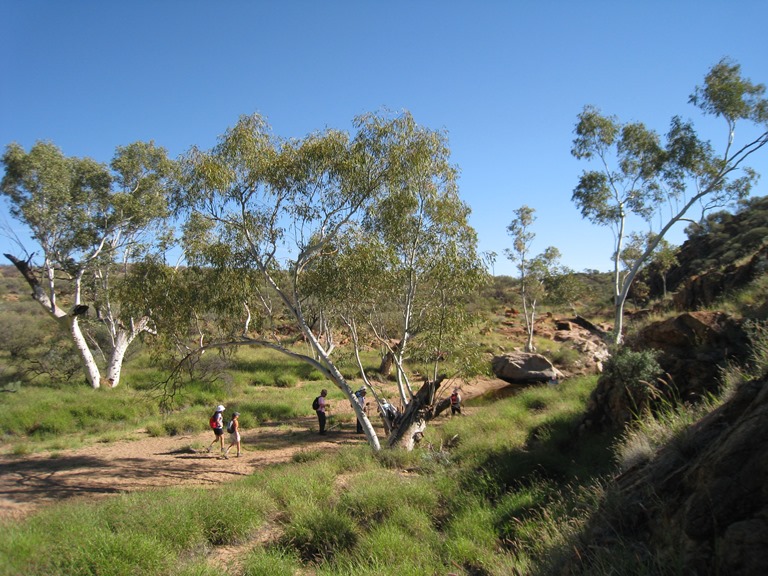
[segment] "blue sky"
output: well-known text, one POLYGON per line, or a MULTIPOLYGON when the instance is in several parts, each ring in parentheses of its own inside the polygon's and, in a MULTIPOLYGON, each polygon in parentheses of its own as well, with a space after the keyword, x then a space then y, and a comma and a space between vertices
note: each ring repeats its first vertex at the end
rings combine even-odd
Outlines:
MULTIPOLYGON (((51 140, 66 154, 109 162, 117 146, 152 139, 176 157, 193 145, 207 149, 241 114, 261 113, 280 137, 299 137, 327 127, 350 129, 354 116, 379 109, 409 110, 421 125, 447 131, 454 163, 460 168, 460 194, 472 209, 471 222, 478 232, 480 250, 497 252, 495 274, 516 274, 503 252, 512 242, 505 228, 524 203, 536 210, 534 253, 554 245, 562 252, 562 263, 574 269, 609 270, 614 238, 609 230, 583 221, 570 196, 585 165, 570 157, 575 119, 586 103, 626 121, 640 121, 663 134, 673 114, 688 118, 709 131, 714 144, 722 143, 726 128, 705 123, 687 99, 711 66, 725 56, 734 59, 753 82, 768 83, 768 3, 763 0, 633 1, 612 0, 468 1, 440 0, 252 0, 135 0, 122 2, 103 0, 0 0, 0 147, 16 141, 28 150, 37 140, 51 140)), ((0 227, 24 234, 2 204, 0 227)), ((750 161, 757 172, 768 173, 768 153, 750 161)), ((20 253, 0 229, 0 252, 20 253)), ((680 228, 669 240, 678 245, 686 238, 680 228)), ((764 181, 753 194, 766 195, 764 181)))

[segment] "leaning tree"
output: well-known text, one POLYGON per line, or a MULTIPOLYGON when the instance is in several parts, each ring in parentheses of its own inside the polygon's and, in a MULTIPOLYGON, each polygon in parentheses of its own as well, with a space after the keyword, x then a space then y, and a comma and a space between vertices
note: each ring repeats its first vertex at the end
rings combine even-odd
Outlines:
MULTIPOLYGON (((183 168, 178 190, 178 212, 185 215, 185 251, 194 264, 229 272, 238 271, 249 277, 254 271, 262 281, 248 281, 248 294, 237 290, 237 274, 230 275, 243 318, 248 318, 250 329, 242 330, 227 341, 211 342, 198 350, 229 345, 257 345, 273 349, 313 365, 341 390, 352 405, 372 447, 377 450, 382 446, 368 417, 353 399, 354 392, 333 359, 339 315, 344 306, 333 306, 334 287, 342 282, 368 283, 369 277, 350 278, 343 270, 343 259, 333 260, 354 230, 364 230, 375 209, 407 180, 404 173, 413 165, 430 170, 429 156, 448 151, 426 143, 434 137, 433 131, 418 129, 409 113, 394 116, 367 114, 354 120, 355 135, 331 129, 296 140, 283 140, 274 136, 261 115, 244 116, 208 151, 192 148, 181 160, 183 168), (310 350, 301 349, 285 334, 288 321, 298 332, 310 350)), ((177 319, 192 316, 176 313, 177 319)))
POLYGON ((674 116, 664 142, 657 133, 636 122, 623 124, 613 117, 604 115, 592 106, 585 107, 578 117, 572 151, 576 158, 596 162, 599 167, 583 172, 572 196, 583 217, 598 225, 612 227, 615 239, 613 255, 614 266, 615 344, 622 341, 624 306, 631 286, 639 271, 671 228, 686 216, 694 205, 701 205, 702 211, 728 205, 747 196, 757 178, 755 171, 745 165, 746 160, 768 143, 768 100, 764 98, 765 86, 742 78, 740 66, 725 59, 711 68, 700 87, 696 87, 688 100, 704 113, 725 120, 724 142, 719 150, 698 135, 691 122, 674 116), (657 215, 663 223, 625 274, 622 270, 621 259, 627 235, 627 219, 632 214, 649 221, 657 215), (737 123, 747 121, 746 138, 737 142, 737 123))

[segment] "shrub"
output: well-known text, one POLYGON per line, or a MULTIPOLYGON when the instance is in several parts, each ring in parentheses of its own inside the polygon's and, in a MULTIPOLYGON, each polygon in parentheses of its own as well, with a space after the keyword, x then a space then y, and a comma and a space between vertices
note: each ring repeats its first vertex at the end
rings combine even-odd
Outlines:
POLYGON ((657 352, 653 350, 646 350, 636 351, 624 346, 617 349, 604 364, 603 378, 623 384, 637 403, 638 408, 647 404, 648 400, 656 394, 654 386, 655 381, 663 372, 656 359, 657 352))

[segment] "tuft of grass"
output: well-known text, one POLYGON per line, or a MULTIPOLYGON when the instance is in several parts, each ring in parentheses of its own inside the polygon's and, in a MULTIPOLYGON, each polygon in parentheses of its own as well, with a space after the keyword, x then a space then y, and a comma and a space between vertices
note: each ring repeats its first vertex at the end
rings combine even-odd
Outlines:
POLYGON ((348 516, 339 514, 336 511, 323 506, 306 508, 294 514, 289 522, 284 528, 284 532, 280 540, 281 545, 296 550, 302 560, 306 562, 328 561, 338 554, 351 549, 356 545, 358 538, 358 527, 348 516))
POLYGON ((257 548, 248 553, 243 562, 243 576, 293 576, 302 572, 302 562, 298 555, 291 550, 278 547, 277 546, 262 548, 257 548))

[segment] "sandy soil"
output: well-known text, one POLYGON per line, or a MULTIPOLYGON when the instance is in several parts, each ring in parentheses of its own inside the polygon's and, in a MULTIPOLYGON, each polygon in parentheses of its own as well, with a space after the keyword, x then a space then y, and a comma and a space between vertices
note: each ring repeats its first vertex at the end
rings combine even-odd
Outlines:
MULTIPOLYGON (((241 434, 243 450, 241 457, 235 457, 233 448, 228 459, 221 459, 217 452, 207 453, 204 448, 214 439, 211 431, 197 435, 156 438, 139 431, 137 440, 92 445, 82 448, 24 455, 0 454, 0 519, 20 518, 43 506, 69 499, 103 497, 110 495, 172 485, 192 485, 211 486, 247 475, 262 467, 291 460, 297 452, 309 449, 334 450, 345 444, 360 444, 365 442, 364 436, 355 434, 354 423, 331 429, 326 436, 317 436, 317 422, 313 415, 299 420, 243 430, 241 434)), ((462 387, 463 398, 467 399, 507 386, 503 381, 493 379, 477 381, 462 387)), ((439 418, 448 417, 444 412, 439 418)))

